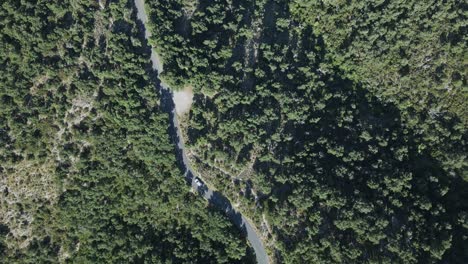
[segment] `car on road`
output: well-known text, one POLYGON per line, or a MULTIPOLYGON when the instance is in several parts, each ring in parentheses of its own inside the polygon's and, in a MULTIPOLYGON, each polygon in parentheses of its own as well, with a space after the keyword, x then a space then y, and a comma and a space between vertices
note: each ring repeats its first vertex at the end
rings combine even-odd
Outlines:
POLYGON ((197 177, 195 177, 195 180, 194 180, 197 186, 200 187, 204 185, 205 184, 201 181, 202 180, 197 177))

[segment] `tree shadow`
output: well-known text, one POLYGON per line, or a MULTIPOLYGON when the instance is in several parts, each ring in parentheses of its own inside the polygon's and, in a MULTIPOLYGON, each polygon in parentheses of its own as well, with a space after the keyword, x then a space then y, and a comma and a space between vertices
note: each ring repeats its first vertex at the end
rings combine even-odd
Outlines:
MULTIPOLYGON (((156 90, 160 95, 160 108, 164 113, 168 114, 169 122, 168 133, 175 147, 175 152, 177 159, 179 168, 184 172, 184 178, 187 184, 191 186, 195 176, 192 171, 184 152, 182 141, 183 140, 180 136, 175 109, 175 105, 173 99, 173 92, 167 88, 169 87, 164 87, 158 77, 158 73, 154 71, 151 64, 147 66, 146 70, 152 82, 155 84, 156 90)), ((214 190, 208 198, 208 202, 227 216, 238 229, 242 235, 242 236, 247 237, 247 229, 241 214, 235 210, 229 200, 221 193, 214 190)), ((136 12, 133 14, 139 28, 139 38, 144 40, 144 32, 145 28, 141 21, 136 19, 136 12)), ((141 52, 148 56, 151 55, 152 49, 146 40, 143 43, 141 52)), ((210 191, 205 183, 196 189, 201 196, 205 196, 210 191)), ((247 253, 251 261, 253 252, 250 248, 247 253)))
MULTIPOLYGON (((288 28, 278 30, 276 25, 280 19, 290 19, 286 3, 268 1, 264 12, 271 15, 264 18, 265 31, 260 40, 263 47, 259 52, 259 58, 254 67, 263 71, 263 75, 255 75, 251 85, 253 91, 245 91, 240 80, 242 71, 236 71, 229 67, 221 70, 210 66, 205 69, 231 76, 234 80, 222 80, 220 93, 212 100, 196 96, 195 107, 211 106, 205 110, 216 114, 215 121, 205 120, 201 111, 191 116, 202 122, 203 129, 190 129, 190 141, 206 138, 207 133, 219 133, 221 125, 231 124, 253 128, 248 131, 241 131, 239 137, 226 140, 213 140, 213 148, 234 155, 236 150, 231 144, 235 141, 243 142, 243 134, 255 133, 264 148, 272 147, 260 154, 271 158, 256 161, 254 168, 259 176, 271 189, 269 193, 261 197, 260 203, 268 204, 272 214, 278 202, 287 204, 293 194, 292 190, 304 190, 300 195, 311 196, 324 203, 312 189, 316 188, 333 193, 333 197, 346 198, 342 210, 353 210, 355 201, 371 204, 375 209, 372 214, 393 223, 383 230, 390 239, 403 228, 416 229, 416 224, 429 225, 438 222, 447 222, 456 227, 452 231, 434 231, 429 227, 423 227, 428 233, 435 232, 434 237, 442 236, 447 232, 454 237, 455 249, 463 249, 457 213, 467 208, 463 191, 467 189, 466 183, 451 176, 439 161, 433 157, 431 146, 421 149, 425 141, 421 132, 406 125, 403 120, 401 110, 394 104, 382 102, 379 97, 363 89, 361 84, 347 79, 344 74, 327 55, 327 49, 321 36, 316 34, 310 25, 300 32, 295 31, 293 21, 288 28), (434 216, 416 204, 427 198, 443 207, 449 214, 434 216), (429 221, 411 222, 409 217, 415 211, 429 221), (446 187, 451 191, 443 196, 440 191, 446 187), (221 106, 213 111, 214 102, 221 106), (278 136, 278 140, 271 142, 272 136, 278 136), (241 103, 247 97, 255 98, 241 103)), ((333 229, 329 224, 330 233, 322 230, 317 237, 340 236, 343 244, 356 245, 352 232, 333 229)), ((314 205, 308 209, 309 214, 320 210, 324 219, 331 222, 341 214, 339 209, 314 205)), ((283 230, 276 229, 276 233, 285 241, 304 241, 308 235, 300 229, 292 235, 283 230)), ((233 210, 227 199, 214 193, 210 201, 227 213, 233 210)), ((203 49, 201 41, 215 36, 219 38, 223 31, 215 30, 192 40, 193 47, 203 49)), ((388 253, 383 242, 377 245, 364 245, 361 249, 367 254, 388 253)), ((233 46, 233 56, 226 61, 231 65, 246 55, 240 47, 246 42, 240 42, 233 46)), ((162 105, 173 121, 173 102, 169 92, 162 95, 162 105)), ((177 146, 179 140, 172 124, 169 132, 177 146)), ((241 150, 246 154, 251 150, 248 145, 241 150)), ((234 215, 235 222, 240 223, 239 216, 234 215)), ((294 247, 295 243, 287 243, 289 248, 294 247)), ((213 59, 213 64, 219 64, 219 60, 213 59)), ((209 191, 202 188, 202 195, 209 191)), ((220 46, 227 45, 221 40, 220 46)), ((455 148, 464 148, 453 144, 455 148)))

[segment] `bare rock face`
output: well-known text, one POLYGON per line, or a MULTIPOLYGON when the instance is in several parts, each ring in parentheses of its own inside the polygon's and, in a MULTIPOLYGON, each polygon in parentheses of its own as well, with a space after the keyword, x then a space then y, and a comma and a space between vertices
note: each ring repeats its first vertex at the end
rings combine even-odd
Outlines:
POLYGON ((32 225, 36 212, 41 205, 51 205, 56 203, 60 192, 54 182, 55 161, 49 159, 42 163, 25 159, 14 165, 4 163, 5 173, 0 173, 0 224, 8 227, 9 231, 7 238, 9 247, 22 249, 27 247, 35 236, 32 225))

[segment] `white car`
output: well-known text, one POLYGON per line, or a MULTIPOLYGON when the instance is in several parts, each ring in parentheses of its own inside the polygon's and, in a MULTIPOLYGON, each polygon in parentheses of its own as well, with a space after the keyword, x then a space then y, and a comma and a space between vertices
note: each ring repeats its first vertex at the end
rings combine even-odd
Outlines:
POLYGON ((195 180, 194 180, 197 186, 200 187, 204 184, 203 183, 198 177, 195 177, 195 180))

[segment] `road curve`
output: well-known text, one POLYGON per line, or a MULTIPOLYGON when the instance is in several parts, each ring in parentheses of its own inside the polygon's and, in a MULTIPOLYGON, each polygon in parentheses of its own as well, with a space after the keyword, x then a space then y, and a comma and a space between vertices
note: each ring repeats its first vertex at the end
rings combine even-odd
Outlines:
MULTIPOLYGON (((170 134, 177 146, 177 157, 184 172, 184 176, 187 182, 207 200, 213 205, 224 211, 235 225, 247 238, 255 252, 256 257, 258 264, 269 264, 268 256, 259 235, 246 218, 239 212, 235 210, 229 200, 219 192, 210 190, 205 184, 199 187, 194 181, 196 174, 192 168, 186 154, 185 148, 174 104, 172 92, 167 85, 161 82, 159 85, 159 91, 161 94, 161 104, 163 109, 168 112, 171 120, 170 129, 170 134)), ((152 33, 145 29, 148 19, 144 4, 144 0, 134 0, 137 11, 137 17, 142 23, 143 28, 145 32, 145 38, 148 40, 152 33)), ((151 46, 151 57, 152 67, 159 75, 163 70, 163 66, 159 57, 151 46)))

